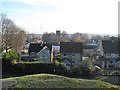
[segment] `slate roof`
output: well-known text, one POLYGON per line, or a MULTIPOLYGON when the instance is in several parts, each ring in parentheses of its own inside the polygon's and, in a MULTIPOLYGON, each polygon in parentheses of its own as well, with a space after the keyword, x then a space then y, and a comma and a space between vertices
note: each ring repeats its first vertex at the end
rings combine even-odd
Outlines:
POLYGON ((116 40, 114 41, 108 40, 104 40, 102 41, 103 49, 104 53, 119 53, 120 55, 120 41, 116 40))
POLYGON ((28 50, 29 53, 33 52, 37 53, 46 46, 50 49, 51 52, 52 50, 52 44, 48 44, 36 43, 31 43, 28 50))
POLYGON ((60 45, 60 53, 83 53, 83 49, 82 42, 61 42, 60 45))

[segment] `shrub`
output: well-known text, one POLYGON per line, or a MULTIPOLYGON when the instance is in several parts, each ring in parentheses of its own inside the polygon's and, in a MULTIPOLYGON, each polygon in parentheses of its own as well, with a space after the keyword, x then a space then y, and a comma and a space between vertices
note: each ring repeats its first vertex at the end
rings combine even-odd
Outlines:
POLYGON ((19 58, 17 53, 14 51, 12 50, 10 51, 2 54, 4 55, 2 57, 5 59, 14 60, 14 59, 18 60, 18 58, 19 58))
POLYGON ((83 60, 81 64, 78 66, 73 67, 71 70, 71 77, 77 77, 86 78, 90 78, 91 77, 92 67, 92 63, 90 59, 88 58, 84 60, 83 60))
POLYGON ((2 69, 3 73, 10 73, 12 71, 13 65, 13 64, 17 64, 18 58, 19 58, 16 52, 11 50, 12 51, 6 52, 2 52, 2 69))
POLYGON ((80 64, 80 68, 79 66, 81 72, 80 73, 82 77, 87 78, 91 77, 92 68, 92 64, 91 59, 87 58, 80 64))
POLYGON ((52 62, 57 65, 61 64, 60 63, 59 61, 55 60, 52 62))
POLYGON ((71 68, 72 73, 72 77, 80 77, 80 73, 81 71, 79 67, 78 66, 74 66, 76 67, 71 68))
POLYGON ((57 54, 55 57, 55 59, 59 61, 60 63, 61 61, 60 57, 61 59, 61 54, 57 54))
POLYGON ((120 75, 120 71, 114 71, 110 74, 115 75, 120 75))

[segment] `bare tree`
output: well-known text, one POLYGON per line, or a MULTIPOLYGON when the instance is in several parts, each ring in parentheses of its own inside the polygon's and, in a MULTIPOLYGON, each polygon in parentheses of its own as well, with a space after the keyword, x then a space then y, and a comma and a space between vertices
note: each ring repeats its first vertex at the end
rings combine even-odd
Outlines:
POLYGON ((14 51, 21 52, 21 51, 23 47, 23 45, 25 41, 25 35, 26 37, 25 32, 25 31, 18 27, 16 30, 16 31, 13 36, 12 43, 13 41, 12 46, 12 48, 14 51))
POLYGON ((43 42, 48 42, 48 44, 51 40, 51 35, 47 32, 45 32, 42 37, 43 42))
POLYGON ((2 33, 2 50, 6 50, 6 52, 10 49, 12 49, 16 51, 17 51, 21 50, 17 47, 22 47, 22 45, 25 39, 24 35, 26 34, 22 32, 24 31, 16 25, 11 19, 7 18, 7 15, 3 14, 1 16, 0 23, 1 21, 2 33), (24 36, 19 36, 22 35, 24 36))
POLYGON ((10 47, 11 49, 11 45, 12 41, 11 43, 12 37, 11 38, 12 34, 13 33, 11 33, 13 29, 14 31, 15 26, 14 22, 12 20, 8 19, 6 15, 4 14, 2 14, 1 19, 2 20, 0 20, 2 24, 1 23, 2 31, 2 45, 3 51, 5 49, 7 53, 7 51, 10 47))
POLYGON ((0 53, 2 50, 2 33, 0 31, 0 53))

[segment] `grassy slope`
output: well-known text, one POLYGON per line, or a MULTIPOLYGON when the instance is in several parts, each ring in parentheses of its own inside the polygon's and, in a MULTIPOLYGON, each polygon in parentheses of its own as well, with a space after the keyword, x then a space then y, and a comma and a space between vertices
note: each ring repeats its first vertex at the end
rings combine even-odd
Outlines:
POLYGON ((13 78, 7 78, 7 80, 16 80, 17 82, 16 84, 11 87, 14 88, 113 88, 111 89, 117 88, 117 90, 120 90, 120 87, 118 86, 117 86, 107 83, 97 80, 93 80, 81 79, 70 78, 62 76, 47 74, 39 74, 35 75, 30 75, 24 76, 13 78))
POLYGON ((101 77, 96 77, 95 80, 99 80, 107 82, 112 84, 116 84, 120 82, 117 81, 120 80, 120 76, 99 76, 101 77))

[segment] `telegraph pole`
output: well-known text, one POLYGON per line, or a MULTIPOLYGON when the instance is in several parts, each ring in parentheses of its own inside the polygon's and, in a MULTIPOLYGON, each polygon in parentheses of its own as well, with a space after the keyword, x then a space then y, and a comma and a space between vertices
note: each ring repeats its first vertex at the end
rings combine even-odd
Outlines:
POLYGON ((40 31, 41 29, 40 33, 42 34, 42 23, 40 26, 40 31))

